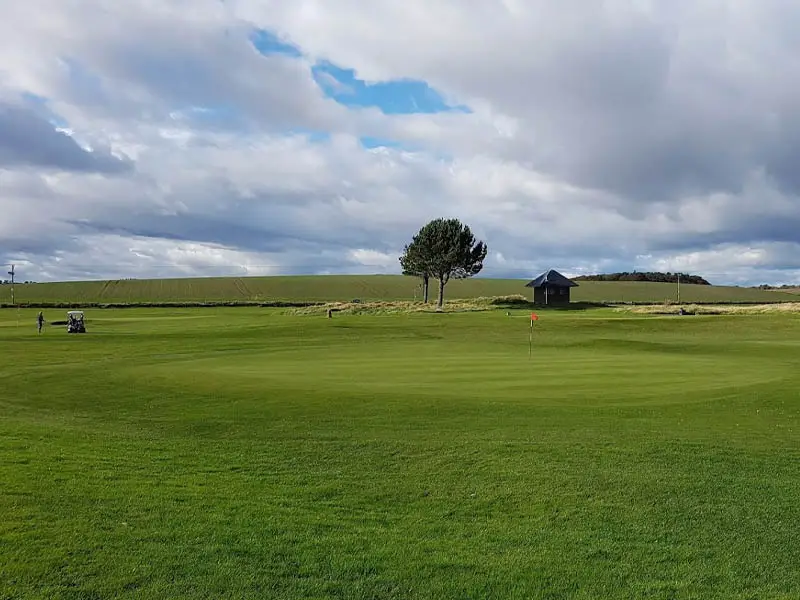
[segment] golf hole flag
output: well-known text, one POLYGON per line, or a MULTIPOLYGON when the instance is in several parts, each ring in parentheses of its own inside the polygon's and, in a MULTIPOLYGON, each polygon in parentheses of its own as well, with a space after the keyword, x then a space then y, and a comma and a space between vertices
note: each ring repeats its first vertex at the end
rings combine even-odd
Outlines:
POLYGON ((539 319, 538 315, 535 313, 531 313, 530 318, 529 344, 529 357, 531 356, 532 352, 532 340, 533 322, 539 319))

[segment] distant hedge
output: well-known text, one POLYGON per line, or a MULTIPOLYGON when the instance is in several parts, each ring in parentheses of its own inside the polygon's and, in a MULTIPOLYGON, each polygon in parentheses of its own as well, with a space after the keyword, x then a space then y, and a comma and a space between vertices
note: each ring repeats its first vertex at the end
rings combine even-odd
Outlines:
POLYGON ((698 275, 684 274, 685 273, 638 272, 623 272, 606 274, 584 275, 571 278, 576 281, 626 281, 645 282, 668 283, 677 283, 680 276, 680 283, 703 285, 712 285, 708 281, 698 275))
POLYGON ((768 291, 795 290, 800 288, 800 284, 796 283, 794 284, 785 284, 777 286, 778 285, 763 284, 756 286, 752 286, 753 289, 756 289, 768 291))

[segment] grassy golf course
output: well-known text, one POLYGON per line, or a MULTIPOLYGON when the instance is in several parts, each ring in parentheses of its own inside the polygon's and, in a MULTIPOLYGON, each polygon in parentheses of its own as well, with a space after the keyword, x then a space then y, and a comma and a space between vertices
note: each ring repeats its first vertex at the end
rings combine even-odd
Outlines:
MULTIPOLYGON (((78 281, 15 285, 15 303, 53 305, 58 303, 87 304, 99 303, 118 304, 191 303, 307 301, 313 302, 348 301, 356 298, 369 301, 413 300, 421 297, 418 279, 396 275, 327 275, 311 276, 236 277, 97 281, 78 281)), ((670 283, 615 281, 581 281, 571 294, 572 301, 592 303, 660 303, 677 300, 677 286, 670 283)), ((769 303, 797 301, 797 295, 784 291, 728 286, 690 285, 684 283, 681 287, 681 302, 698 303, 769 303)), ((522 294, 530 298, 530 290, 524 287, 528 280, 480 278, 450 281, 446 288, 446 298, 455 299, 516 295, 522 294)), ((0 305, 11 305, 11 286, 3 284, 0 288, 0 305)), ((436 293, 436 282, 431 283, 432 298, 436 293)))
MULTIPOLYGON (((87 335, 67 335, 60 325, 36 336, 35 309, 0 310, 1 379, 0 410, 0 598, 430 598, 621 598, 786 599, 800 597, 800 317, 795 314, 668 317, 634 315, 607 309, 539 313, 529 357, 527 311, 435 314, 297 316, 275 308, 87 310, 87 335)), ((44 311, 48 320, 63 319, 63 311, 44 311)))

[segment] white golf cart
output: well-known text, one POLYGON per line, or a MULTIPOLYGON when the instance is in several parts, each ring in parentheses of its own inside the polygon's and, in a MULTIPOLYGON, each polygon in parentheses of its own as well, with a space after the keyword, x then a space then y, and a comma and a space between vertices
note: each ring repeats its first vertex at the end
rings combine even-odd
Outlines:
POLYGON ((69 311, 67 314, 67 333, 84 333, 86 332, 84 320, 84 315, 83 311, 69 311))

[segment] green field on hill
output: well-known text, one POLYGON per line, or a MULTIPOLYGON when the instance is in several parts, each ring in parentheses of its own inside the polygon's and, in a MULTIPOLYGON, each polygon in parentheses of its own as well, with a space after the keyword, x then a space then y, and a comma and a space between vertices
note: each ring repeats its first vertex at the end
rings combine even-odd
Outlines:
MULTIPOLYGON (((381 300, 406 300, 421 299, 418 279, 394 275, 348 276, 330 275, 326 276, 287 276, 240 278, 213 278, 101 281, 27 284, 15 286, 16 303, 28 304, 82 303, 226 302, 317 301, 381 300)), ((677 300, 677 286, 667 283, 633 282, 605 282, 585 281, 572 290, 572 300, 578 302, 624 302, 651 303, 677 300)), ((784 292, 721 286, 681 285, 681 301, 689 303, 764 303, 796 300, 796 296, 784 292)), ((523 294, 529 296, 530 290, 524 287, 526 280, 474 278, 452 281, 447 285, 445 296, 452 299, 523 294)), ((10 286, 4 284, 0 289, 0 304, 11 304, 10 286)), ((435 282, 431 293, 435 297, 435 282)))
POLYGON ((633 316, 608 309, 540 313, 529 357, 527 312, 384 315, 290 316, 275 308, 88 310, 88 334, 71 336, 53 325, 37 336, 34 309, 1 311, 0 412, 0 598, 327 598, 366 599, 525 598, 787 599, 800 597, 800 546, 797 542, 800 504, 800 319, 796 315, 659 317, 633 316))

